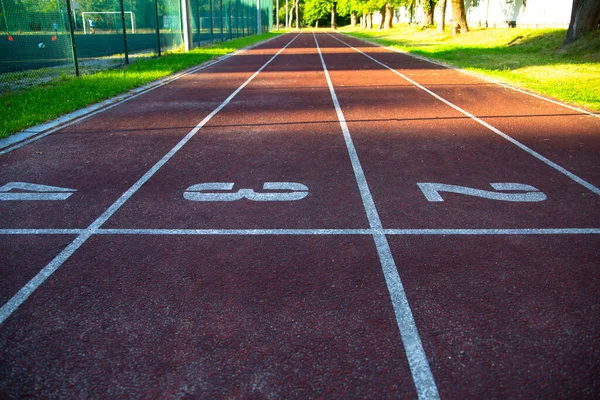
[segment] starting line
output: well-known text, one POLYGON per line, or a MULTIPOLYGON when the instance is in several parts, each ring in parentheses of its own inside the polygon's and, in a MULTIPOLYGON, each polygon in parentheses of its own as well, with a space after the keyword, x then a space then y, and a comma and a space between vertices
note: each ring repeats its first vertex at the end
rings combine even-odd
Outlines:
MULTIPOLYGON (((441 229, 98 229, 91 235, 194 235, 198 236, 225 235, 311 235, 370 235, 377 234, 407 236, 448 235, 500 235, 600 235, 600 228, 501 228, 497 229, 489 228, 473 229, 465 228, 441 229)), ((0 235, 79 235, 84 233, 87 229, 0 229, 0 235)))

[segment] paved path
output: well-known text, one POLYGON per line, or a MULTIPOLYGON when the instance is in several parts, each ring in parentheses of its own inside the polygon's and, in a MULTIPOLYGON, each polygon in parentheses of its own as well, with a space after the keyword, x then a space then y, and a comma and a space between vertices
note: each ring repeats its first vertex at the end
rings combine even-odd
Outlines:
POLYGON ((419 398, 597 397, 600 385, 600 118, 452 70, 340 35, 287 34, 208 67, 0 156, 0 393, 2 397, 71 398, 162 397, 241 398, 419 398))

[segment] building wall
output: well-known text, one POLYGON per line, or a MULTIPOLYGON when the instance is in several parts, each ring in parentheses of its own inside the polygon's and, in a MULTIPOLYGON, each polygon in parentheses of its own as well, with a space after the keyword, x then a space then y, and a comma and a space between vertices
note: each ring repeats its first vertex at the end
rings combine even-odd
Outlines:
MULTIPOLYGON (((510 22, 515 22, 516 26, 541 27, 568 27, 570 20, 572 0, 465 0, 465 7, 467 14, 467 21, 470 27, 482 26, 497 27, 508 27, 510 22)), ((395 11, 394 23, 414 23, 421 24, 423 20, 423 9, 421 4, 415 8, 412 18, 408 9, 401 7, 395 11)), ((451 1, 447 0, 446 21, 447 25, 451 25, 452 16, 451 1)), ((373 15, 374 26, 378 25, 381 20, 381 16, 378 12, 373 15)), ((439 19, 439 8, 435 9, 435 21, 439 19)))

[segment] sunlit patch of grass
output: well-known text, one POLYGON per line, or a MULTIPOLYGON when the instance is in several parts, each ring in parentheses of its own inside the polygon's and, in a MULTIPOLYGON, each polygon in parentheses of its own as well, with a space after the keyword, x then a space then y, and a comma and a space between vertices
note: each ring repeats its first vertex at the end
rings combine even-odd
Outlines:
POLYGON ((465 35, 453 36, 448 32, 439 33, 434 29, 423 29, 414 25, 403 25, 387 31, 355 29, 345 28, 342 32, 446 63, 461 68, 486 75, 510 84, 595 110, 600 112, 600 32, 593 33, 567 46, 561 46, 567 32, 563 29, 537 29, 527 28, 505 29, 501 28, 493 29, 475 28, 465 35))
POLYGON ((27 128, 56 118, 62 115, 109 98, 199 64, 277 35, 279 33, 266 33, 264 34, 241 38, 196 49, 189 52, 170 52, 159 58, 147 58, 139 60, 123 68, 105 70, 94 74, 84 75, 78 78, 65 76, 53 81, 25 90, 0 95, 0 106, 3 110, 0 120, 0 139, 27 128))

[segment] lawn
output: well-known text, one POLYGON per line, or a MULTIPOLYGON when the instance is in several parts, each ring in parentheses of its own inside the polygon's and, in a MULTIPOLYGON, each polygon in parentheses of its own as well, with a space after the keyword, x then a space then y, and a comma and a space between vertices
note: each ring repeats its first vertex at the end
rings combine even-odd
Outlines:
POLYGON ((596 111, 600 111, 600 32, 595 32, 567 46, 561 46, 566 34, 566 29, 500 28, 477 28, 464 35, 453 36, 449 33, 438 33, 435 28, 425 30, 416 25, 402 25, 386 31, 344 28, 339 31, 353 36, 395 48, 487 76, 506 83, 596 111))

